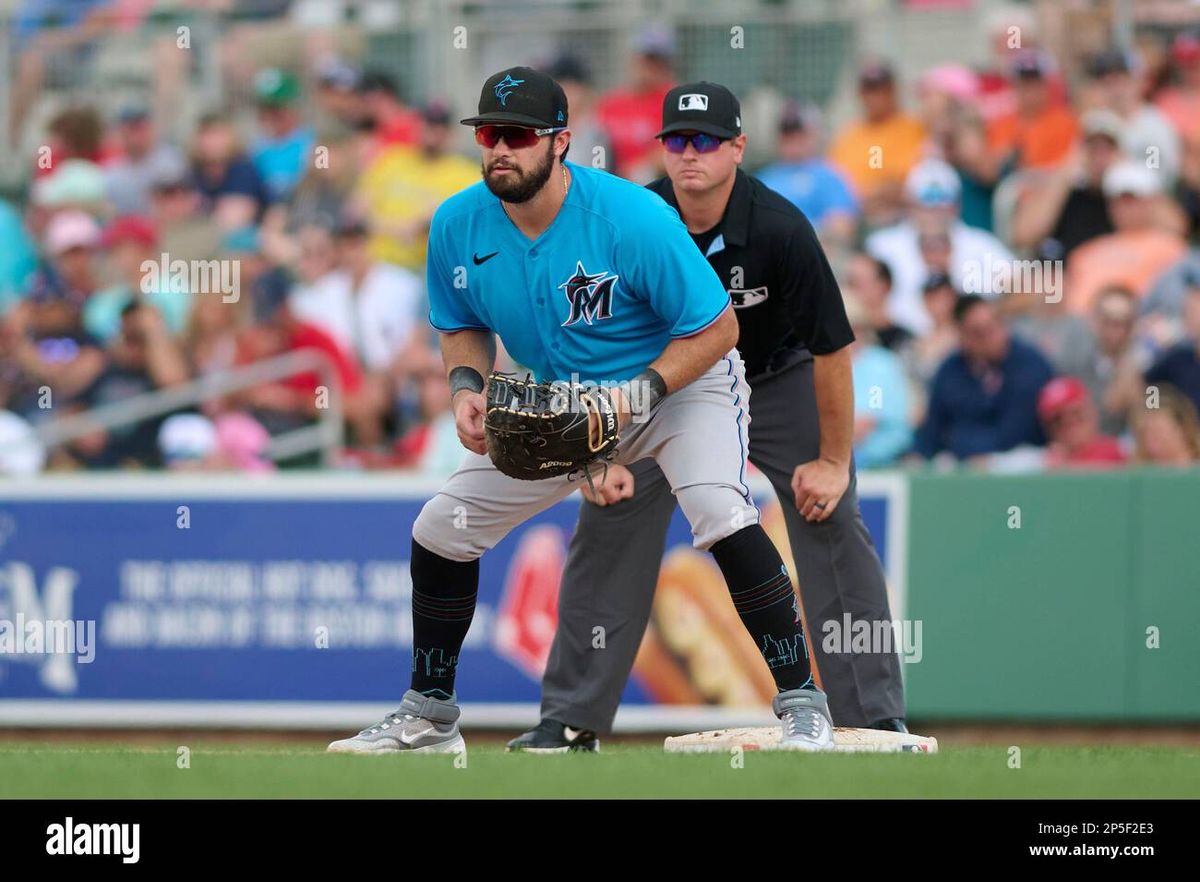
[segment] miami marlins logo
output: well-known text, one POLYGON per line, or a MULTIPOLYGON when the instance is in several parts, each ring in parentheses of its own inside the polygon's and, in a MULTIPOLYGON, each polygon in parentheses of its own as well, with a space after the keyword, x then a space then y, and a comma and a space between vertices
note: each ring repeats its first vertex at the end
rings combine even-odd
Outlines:
POLYGON ((500 102, 502 106, 506 106, 507 97, 520 85, 526 81, 513 79, 511 75, 506 75, 504 79, 494 86, 494 93, 500 102))
POLYGON ((589 326, 595 321, 611 318, 612 313, 612 291, 619 276, 605 272, 589 274, 579 260, 573 275, 558 287, 564 290, 570 304, 570 314, 561 327, 568 327, 583 319, 589 326))

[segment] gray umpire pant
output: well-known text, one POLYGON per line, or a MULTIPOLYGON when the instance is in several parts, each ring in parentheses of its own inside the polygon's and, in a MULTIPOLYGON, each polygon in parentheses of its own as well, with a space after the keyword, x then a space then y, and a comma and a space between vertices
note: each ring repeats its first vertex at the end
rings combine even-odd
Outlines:
MULTIPOLYGON (((883 569, 859 510, 854 468, 849 487, 832 516, 823 523, 807 523, 796 509, 790 485, 794 466, 819 457, 819 433, 812 360, 806 360, 755 381, 750 394, 749 460, 769 479, 781 503, 798 578, 801 601, 810 632, 810 653, 821 676, 835 725, 861 727, 884 719, 905 716, 902 681, 896 652, 827 653, 822 647, 820 622, 835 621, 841 626, 847 613, 853 621, 891 622, 883 569)), ((677 504, 669 485, 653 459, 634 463, 635 495, 606 508, 583 502, 561 582, 558 627, 543 679, 542 717, 603 733, 609 731, 649 620, 669 524, 677 504), (593 648, 594 627, 604 627, 604 648, 593 648)))

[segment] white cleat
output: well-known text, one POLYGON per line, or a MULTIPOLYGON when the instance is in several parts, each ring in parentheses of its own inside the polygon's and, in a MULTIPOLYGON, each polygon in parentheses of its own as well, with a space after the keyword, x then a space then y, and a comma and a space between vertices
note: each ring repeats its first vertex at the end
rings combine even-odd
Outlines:
POLYGON ((405 693, 400 707, 380 722, 351 737, 331 742, 326 752, 377 755, 387 753, 465 753, 466 747, 458 726, 460 710, 453 700, 447 701, 426 697, 412 689, 405 693))
POLYGON ((817 689, 795 689, 776 694, 772 704, 774 712, 781 719, 782 731, 780 749, 812 752, 829 751, 834 749, 832 721, 828 709, 827 696, 817 689))

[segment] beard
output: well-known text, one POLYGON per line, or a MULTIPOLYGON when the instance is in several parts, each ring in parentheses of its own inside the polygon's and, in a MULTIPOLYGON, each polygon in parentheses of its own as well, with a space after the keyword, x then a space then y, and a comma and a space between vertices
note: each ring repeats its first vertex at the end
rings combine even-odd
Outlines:
POLYGON ((490 166, 481 165, 483 179, 490 192, 505 202, 517 204, 527 202, 537 194, 550 178, 554 162, 554 142, 551 137, 547 142, 547 149, 540 163, 529 171, 523 171, 512 165, 506 164, 500 167, 512 169, 509 175, 494 180, 489 173, 499 165, 494 161, 490 166))

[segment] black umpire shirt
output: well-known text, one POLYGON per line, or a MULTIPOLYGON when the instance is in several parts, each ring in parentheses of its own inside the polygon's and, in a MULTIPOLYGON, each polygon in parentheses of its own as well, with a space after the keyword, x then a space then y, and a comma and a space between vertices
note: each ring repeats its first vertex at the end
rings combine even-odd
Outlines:
MULTIPOLYGON (((715 228, 692 236, 728 289, 741 330, 737 346, 745 362, 747 379, 776 372, 796 363, 839 350, 854 340, 836 279, 809 220, 791 202, 739 169, 723 218, 715 228)), ((647 186, 678 211, 678 204, 669 178, 663 178, 647 186)))

